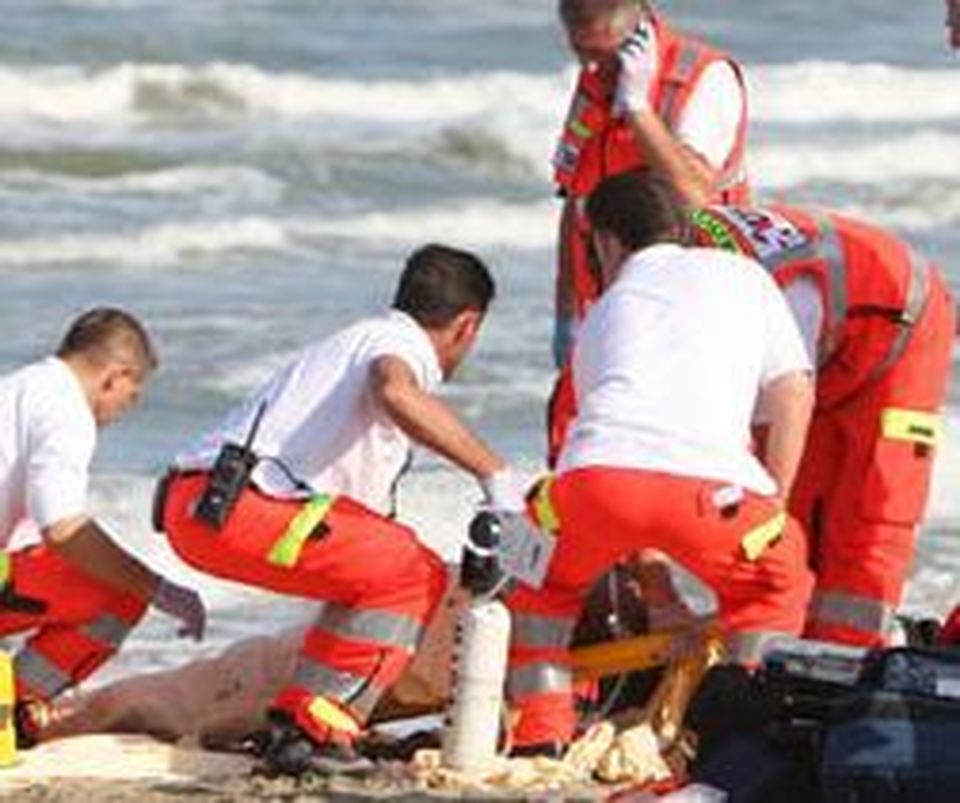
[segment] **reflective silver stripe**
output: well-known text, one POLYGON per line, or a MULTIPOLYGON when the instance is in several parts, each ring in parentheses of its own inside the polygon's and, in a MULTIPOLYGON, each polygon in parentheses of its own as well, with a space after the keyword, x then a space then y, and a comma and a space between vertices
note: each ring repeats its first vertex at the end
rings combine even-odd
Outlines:
POLYGON ((675 131, 679 118, 680 110, 677 105, 681 88, 692 76, 700 55, 700 47, 690 42, 683 42, 678 56, 672 69, 666 79, 658 110, 659 115, 669 130, 675 131))
POLYGON ((14 676, 31 688, 38 691, 47 698, 52 698, 74 684, 71 676, 40 653, 30 648, 25 648, 16 655, 14 661, 14 676))
POLYGON ((80 629, 81 633, 92 640, 100 642, 115 650, 120 646, 130 631, 131 627, 117 616, 110 614, 102 614, 88 624, 80 629))
POLYGON ((423 628, 419 622, 409 617, 384 611, 366 610, 344 607, 327 603, 314 623, 314 627, 348 639, 355 639, 374 642, 380 645, 391 646, 412 653, 418 645, 423 628))
POLYGON ((383 688, 373 682, 369 678, 338 670, 301 656, 294 675, 293 684, 305 688, 313 694, 337 700, 347 705, 364 718, 368 717, 384 692, 383 688))
POLYGON ((848 308, 847 273, 842 242, 835 224, 826 214, 815 212, 811 215, 821 236, 817 245, 818 255, 826 263, 828 276, 828 296, 829 306, 824 328, 823 344, 818 354, 818 366, 823 366, 834 353, 838 345, 838 332, 846 319, 848 308))
POLYGON ((558 618, 526 613, 515 613, 512 617, 511 641, 514 646, 551 649, 552 648, 560 649, 568 647, 576 622, 573 618, 558 618))
POLYGON ((847 627, 864 633, 881 634, 888 633, 894 621, 894 608, 880 601, 842 592, 816 591, 811 604, 809 618, 810 624, 821 625, 837 625, 847 627))
POLYGON ((766 649, 789 635, 779 631, 741 631, 728 634, 725 640, 728 661, 749 666, 758 665, 762 660, 766 649))
POLYGON ((920 320, 926 307, 930 294, 932 279, 932 269, 928 262, 911 250, 909 251, 910 269, 906 301, 898 323, 900 328, 886 355, 871 369, 864 383, 869 383, 883 375, 903 354, 909 343, 915 324, 920 320))
POLYGON ((513 700, 519 700, 537 694, 570 692, 572 688, 571 673, 569 667, 543 662, 538 662, 515 668, 511 668, 508 675, 507 686, 508 695, 513 700))

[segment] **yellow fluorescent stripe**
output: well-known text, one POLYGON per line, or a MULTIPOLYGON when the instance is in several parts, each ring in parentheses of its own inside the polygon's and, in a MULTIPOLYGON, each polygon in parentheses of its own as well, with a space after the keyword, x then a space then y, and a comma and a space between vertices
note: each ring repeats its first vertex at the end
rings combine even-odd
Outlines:
POLYGON ((782 512, 764 524, 757 527, 748 532, 741 540, 741 546, 748 561, 756 561, 770 545, 780 538, 786 525, 787 519, 786 513, 782 512))
POLYGON ((534 502, 534 510, 537 521, 541 528, 549 533, 556 533, 559 528, 559 520, 550 498, 550 489, 554 480, 553 475, 549 475, 542 480, 538 488, 534 502))
POLYGON ((881 431, 884 438, 896 440, 903 440, 930 446, 936 446, 940 440, 942 432, 942 420, 939 414, 892 407, 883 410, 881 416, 881 431))
POLYGON ((576 136, 582 139, 589 138, 593 133, 591 129, 579 120, 576 119, 570 122, 569 127, 576 136))
POLYGON ((326 495, 317 495, 308 501, 290 523, 282 536, 275 542, 268 556, 268 563, 289 568, 295 566, 299 558, 304 545, 311 534, 324 519, 333 503, 334 497, 326 495))
POLYGON ((344 710, 332 702, 323 697, 315 697, 308 706, 309 715, 318 722, 328 726, 335 730, 357 735, 360 730, 358 723, 344 710))
POLYGON ((7 584, 9 582, 11 573, 11 562, 9 553, 0 550, 0 586, 7 584))

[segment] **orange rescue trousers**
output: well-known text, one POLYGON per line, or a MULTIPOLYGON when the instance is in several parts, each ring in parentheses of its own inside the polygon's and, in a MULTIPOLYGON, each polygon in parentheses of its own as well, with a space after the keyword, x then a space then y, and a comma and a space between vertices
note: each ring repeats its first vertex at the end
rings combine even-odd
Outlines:
POLYGON ((187 563, 214 575, 273 591, 319 600, 325 603, 305 637, 293 683, 278 694, 273 707, 285 711, 318 742, 351 735, 368 716, 381 695, 399 678, 410 660, 446 586, 446 569, 440 557, 420 543, 412 530, 374 512, 348 497, 315 497, 309 501, 276 499, 248 486, 224 527, 218 531, 192 516, 193 508, 207 481, 206 472, 176 474, 168 487, 162 522, 173 548, 187 563))
MULTIPOLYGON (((837 405, 815 410, 789 507, 808 533, 812 566, 818 578, 806 631, 809 637, 865 646, 884 645, 912 563, 917 533, 927 501, 939 424, 937 417, 945 396, 954 330, 953 305, 938 273, 934 274, 927 308, 914 327, 904 354, 882 376, 837 405)), ((864 319, 854 347, 840 357, 854 364, 870 364, 868 355, 886 353, 892 326, 882 319, 864 319)))
POLYGON ((147 607, 146 601, 122 592, 84 573, 46 546, 38 545, 10 553, 10 581, 18 597, 36 601, 44 610, 33 613, 13 611, 0 606, 0 637, 34 630, 16 657, 14 665, 17 699, 29 698, 49 701, 87 677, 114 655, 130 631, 142 617, 147 607))
POLYGON ((750 665, 757 663, 764 642, 772 636, 801 633, 813 579, 807 567, 805 539, 797 523, 783 513, 775 501, 713 481, 634 469, 589 467, 560 474, 547 489, 550 504, 534 503, 534 515, 542 526, 550 526, 541 516, 545 506, 556 520, 558 544, 544 585, 539 591, 521 585, 507 600, 513 615, 508 692, 520 715, 512 736, 517 746, 572 739, 575 723, 569 655, 569 640, 591 585, 619 559, 648 547, 663 551, 707 584, 717 594, 719 622, 726 632, 732 659, 750 665))

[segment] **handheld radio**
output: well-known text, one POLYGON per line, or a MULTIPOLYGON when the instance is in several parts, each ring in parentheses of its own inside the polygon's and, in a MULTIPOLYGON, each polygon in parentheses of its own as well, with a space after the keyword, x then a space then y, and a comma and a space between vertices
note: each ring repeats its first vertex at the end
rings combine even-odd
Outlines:
POLYGON ((223 444, 212 469, 206 486, 196 505, 193 516, 219 531, 224 526, 242 492, 249 482, 249 478, 259 459, 252 448, 254 440, 267 406, 267 402, 263 401, 258 409, 244 443, 240 444, 229 442, 223 444))

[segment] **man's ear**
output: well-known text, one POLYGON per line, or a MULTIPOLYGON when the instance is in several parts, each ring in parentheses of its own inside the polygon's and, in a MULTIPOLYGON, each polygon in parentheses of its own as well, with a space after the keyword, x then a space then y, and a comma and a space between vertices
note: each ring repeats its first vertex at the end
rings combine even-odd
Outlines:
POLYGON ((110 390, 122 379, 133 374, 133 369, 126 365, 121 363, 110 363, 102 369, 100 374, 98 384, 101 389, 106 391, 110 390))
POLYGON ((483 313, 475 309, 466 309, 460 313, 457 317, 455 325, 455 338, 457 342, 463 342, 467 340, 472 340, 478 332, 483 319, 483 313))

